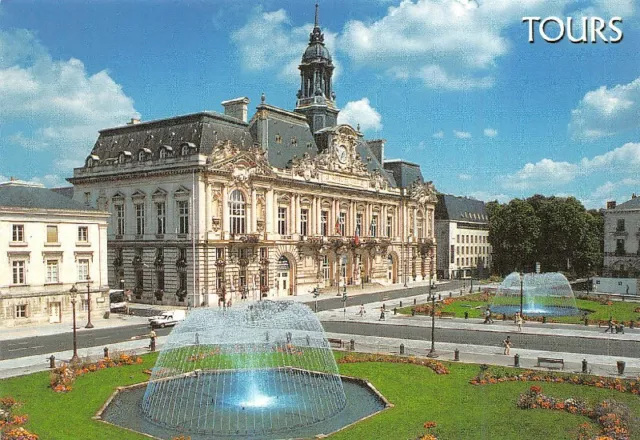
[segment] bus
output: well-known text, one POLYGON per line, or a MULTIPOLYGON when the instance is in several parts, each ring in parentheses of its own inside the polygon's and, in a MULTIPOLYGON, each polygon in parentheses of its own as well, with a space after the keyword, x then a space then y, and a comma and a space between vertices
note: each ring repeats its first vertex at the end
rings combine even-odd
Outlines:
POLYGON ((109 290, 110 312, 126 312, 127 304, 124 290, 109 290))

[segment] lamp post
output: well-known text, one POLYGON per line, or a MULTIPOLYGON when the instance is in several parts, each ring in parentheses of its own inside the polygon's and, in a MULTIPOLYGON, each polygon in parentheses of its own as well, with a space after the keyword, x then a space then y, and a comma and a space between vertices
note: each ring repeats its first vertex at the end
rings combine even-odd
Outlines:
POLYGON ((74 284, 69 291, 71 299, 72 307, 73 331, 73 355, 71 359, 71 363, 76 363, 80 361, 79 357, 77 353, 77 347, 76 324, 76 301, 78 290, 74 284))
POLYGON ((523 316, 523 287, 524 275, 521 271, 520 273, 520 316, 523 316))
POLYGON ((590 279, 591 273, 590 275, 591 269, 591 263, 588 263, 587 283, 586 289, 587 293, 587 296, 590 292, 590 285, 591 281, 590 279))
POLYGON ((89 329, 94 328, 94 326, 91 321, 91 294, 90 289, 91 279, 89 275, 88 274, 86 279, 87 285, 87 301, 88 321, 85 327, 85 328, 89 329))
POLYGON ((432 358, 436 358, 439 356, 438 355, 435 350, 435 295, 431 295, 431 300, 432 304, 431 313, 432 322, 431 329, 431 347, 429 352, 426 357, 432 358))

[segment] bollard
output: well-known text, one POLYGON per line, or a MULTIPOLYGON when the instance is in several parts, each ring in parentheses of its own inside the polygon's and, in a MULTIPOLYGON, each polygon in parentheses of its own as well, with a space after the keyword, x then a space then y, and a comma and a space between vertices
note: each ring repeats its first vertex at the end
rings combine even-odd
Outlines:
POLYGON ((546 322, 546 316, 542 316, 542 323, 545 324, 546 322))
POLYGON ((630 329, 634 329, 634 325, 635 325, 633 320, 631 320, 629 326, 630 329))
POLYGON ((49 362, 49 368, 53 369, 56 368, 55 361, 55 357, 56 356, 52 355, 48 358, 47 358, 49 362))
POLYGON ((266 332, 266 342, 269 342, 269 332, 266 332))
POLYGON ((449 294, 449 298, 452 298, 452 291, 450 291, 449 294))
POLYGON ((156 338, 154 337, 155 338, 151 338, 150 345, 150 350, 151 352, 155 352, 156 348, 156 338))
POLYGON ((514 357, 514 367, 520 367, 520 358, 519 354, 516 354, 514 357))
POLYGON ((401 309, 403 304, 401 300, 399 303, 399 306, 401 309))
POLYGON ((382 306, 383 310, 386 310, 386 305, 384 302, 382 306))
POLYGON ((503 321, 506 321, 507 319, 507 315, 505 312, 503 315, 503 321))
POLYGON ((393 310, 393 314, 396 315, 397 313, 397 308, 394 308, 393 310))
POLYGON ((400 355, 404 355, 405 353, 405 348, 404 344, 401 343, 400 346, 400 355))
POLYGON ((308 335, 306 335, 306 338, 307 346, 310 346, 310 336, 308 335))
POLYGON ((590 325, 588 323, 588 318, 585 317, 584 321, 584 325, 586 326, 590 325))
POLYGON ((350 341, 350 349, 351 351, 355 351, 355 341, 356 340, 352 339, 350 341))
POLYGON ((588 370, 588 363, 586 359, 583 359, 582 364, 582 373, 587 374, 588 370))
POLYGON ((464 315, 464 319, 468 319, 469 315, 467 311, 465 311, 464 315))
POLYGON ((107 359, 109 358, 109 351, 108 347, 104 347, 103 352, 104 350, 104 358, 107 359))
POLYGON ((415 306, 417 304, 417 300, 418 299, 414 298, 413 303, 415 306))
POLYGON ((624 361, 617 361, 617 368, 619 376, 624 374, 625 366, 626 365, 624 361))
POLYGON ((442 299, 442 298, 441 294, 438 294, 438 300, 441 301, 442 299))
POLYGON ((411 311, 412 316, 415 316, 415 308, 412 308, 411 311))
POLYGON ((454 361, 458 361, 460 360, 459 357, 459 349, 456 348, 454 352, 454 361))

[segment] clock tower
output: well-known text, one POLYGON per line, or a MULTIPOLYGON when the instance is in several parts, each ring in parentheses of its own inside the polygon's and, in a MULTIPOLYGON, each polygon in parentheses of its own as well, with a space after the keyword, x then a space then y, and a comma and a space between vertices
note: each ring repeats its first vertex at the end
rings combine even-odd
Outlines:
POLYGON ((324 36, 318 24, 318 4, 315 4, 315 24, 310 36, 309 44, 303 55, 299 69, 301 73, 301 81, 300 88, 297 94, 297 102, 295 111, 305 115, 313 133, 326 127, 331 127, 337 125, 337 116, 339 112, 335 105, 335 94, 332 88, 332 76, 334 69, 332 58, 324 43, 324 36))

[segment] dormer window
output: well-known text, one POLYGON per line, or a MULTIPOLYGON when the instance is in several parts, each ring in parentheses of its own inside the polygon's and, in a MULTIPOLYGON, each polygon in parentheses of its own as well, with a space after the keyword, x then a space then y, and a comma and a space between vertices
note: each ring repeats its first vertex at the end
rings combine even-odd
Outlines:
POLYGON ((145 152, 141 150, 138 154, 138 161, 140 161, 141 162, 146 160, 146 154, 145 152))
POLYGON ((298 142, 298 141, 296 137, 292 137, 291 140, 291 145, 293 146, 297 146, 298 142))
POLYGON ((99 157, 96 155, 92 155, 94 154, 90 155, 89 155, 86 160, 86 166, 87 168, 91 168, 99 164, 99 157))
POLYGON ((172 147, 166 145, 162 145, 160 148, 159 154, 159 158, 164 159, 172 156, 173 151, 172 147))
POLYGON ((130 160, 132 155, 131 156, 131 152, 127 151, 122 151, 118 156, 118 162, 119 164, 123 164, 130 160))
POLYGON ((275 137, 275 142, 278 143, 282 143, 282 136, 280 134, 276 134, 275 137))
POLYGON ((187 146, 186 144, 181 147, 181 155, 183 156, 187 156, 189 153, 188 149, 189 151, 188 144, 187 146))

